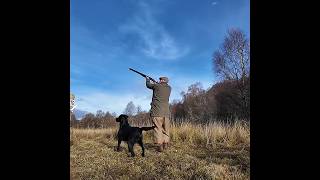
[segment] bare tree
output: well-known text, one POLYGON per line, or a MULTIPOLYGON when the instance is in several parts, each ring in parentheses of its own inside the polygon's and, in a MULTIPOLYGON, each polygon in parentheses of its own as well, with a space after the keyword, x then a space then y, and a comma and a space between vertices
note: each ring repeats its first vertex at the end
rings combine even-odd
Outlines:
POLYGON ((132 116, 136 114, 136 108, 133 102, 131 100, 127 105, 123 113, 129 116, 132 116))
POLYGON ((142 113, 142 109, 140 105, 138 105, 136 109, 136 113, 138 114, 142 113))
POLYGON ((96 118, 102 119, 106 114, 101 110, 98 110, 96 113, 96 118))
POLYGON ((250 72, 250 44, 249 39, 247 39, 245 35, 241 30, 237 29, 230 29, 227 34, 222 45, 219 50, 215 51, 213 57, 213 61, 214 67, 216 71, 223 79, 230 80, 243 80, 249 76, 250 72))
POLYGON ((184 103, 183 104, 187 118, 190 119, 194 121, 202 121, 204 117, 204 112, 205 114, 204 107, 206 106, 207 102, 205 96, 205 91, 203 88, 201 83, 200 82, 196 82, 198 83, 193 84, 188 87, 188 89, 187 93, 182 92, 181 95, 182 93, 184 103))
POLYGON ((114 112, 110 115, 112 115, 112 117, 116 117, 118 115, 114 112))
POLYGON ((94 128, 95 126, 95 119, 96 119, 94 114, 90 113, 88 113, 88 115, 87 113, 83 119, 82 119, 80 123, 81 127, 88 128, 94 128))

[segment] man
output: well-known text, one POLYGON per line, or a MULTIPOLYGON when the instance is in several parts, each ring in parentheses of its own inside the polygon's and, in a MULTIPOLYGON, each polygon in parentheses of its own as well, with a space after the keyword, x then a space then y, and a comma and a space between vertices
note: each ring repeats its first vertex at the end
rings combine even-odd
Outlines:
POLYGON ((168 144, 170 139, 169 132, 169 128, 170 124, 169 119, 170 114, 169 107, 169 99, 171 91, 171 87, 168 85, 168 81, 169 81, 167 77, 160 77, 159 79, 159 83, 151 83, 149 78, 147 75, 146 80, 146 84, 147 88, 152 89, 153 91, 150 114, 151 119, 155 127, 154 130, 154 136, 155 144, 157 144, 159 153, 160 152, 164 151, 163 150, 168 148, 168 144))

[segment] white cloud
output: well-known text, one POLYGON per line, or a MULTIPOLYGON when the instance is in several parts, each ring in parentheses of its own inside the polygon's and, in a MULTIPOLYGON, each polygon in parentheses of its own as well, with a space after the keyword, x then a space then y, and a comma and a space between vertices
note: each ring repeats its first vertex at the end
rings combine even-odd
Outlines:
POLYGON ((151 13, 150 8, 151 7, 144 3, 139 3, 139 12, 134 16, 128 20, 128 22, 119 27, 120 32, 127 34, 130 33, 137 34, 143 43, 141 50, 146 56, 151 57, 155 59, 166 59, 170 60, 179 58, 185 56, 189 52, 189 48, 179 44, 168 32, 155 18, 153 14, 151 13))
POLYGON ((215 2, 215 1, 210 4, 213 6, 214 6, 218 4, 218 2, 215 2))

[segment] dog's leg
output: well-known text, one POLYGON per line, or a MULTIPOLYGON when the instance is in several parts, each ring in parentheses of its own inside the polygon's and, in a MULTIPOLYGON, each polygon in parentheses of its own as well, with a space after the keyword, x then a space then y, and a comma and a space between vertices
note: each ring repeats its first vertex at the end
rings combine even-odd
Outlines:
POLYGON ((128 142, 128 147, 130 154, 131 152, 131 157, 134 157, 135 155, 134 151, 133 150, 134 143, 133 143, 129 141, 128 142))
POLYGON ((145 150, 142 139, 140 139, 139 142, 138 142, 142 149, 142 157, 145 157, 145 150))
POLYGON ((118 142, 117 151, 121 151, 120 150, 121 139, 118 139, 118 142))

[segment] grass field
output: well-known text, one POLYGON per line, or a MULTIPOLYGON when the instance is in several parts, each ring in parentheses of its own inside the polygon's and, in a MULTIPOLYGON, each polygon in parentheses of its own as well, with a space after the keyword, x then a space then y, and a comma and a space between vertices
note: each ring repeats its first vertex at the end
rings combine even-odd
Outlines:
POLYGON ((250 179, 250 128, 248 124, 238 122, 232 125, 216 123, 205 125, 194 125, 190 123, 183 123, 179 125, 172 125, 171 130, 171 147, 163 153, 157 153, 152 141, 152 131, 144 132, 144 142, 146 150, 146 157, 141 157, 141 148, 137 145, 133 146, 137 157, 128 157, 129 154, 126 142, 122 142, 122 152, 116 152, 115 149, 117 142, 115 138, 118 127, 103 129, 71 129, 70 140, 71 147, 70 158, 70 175, 71 179, 172 179, 250 179))

